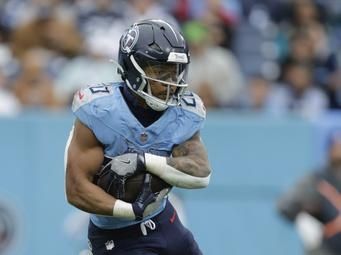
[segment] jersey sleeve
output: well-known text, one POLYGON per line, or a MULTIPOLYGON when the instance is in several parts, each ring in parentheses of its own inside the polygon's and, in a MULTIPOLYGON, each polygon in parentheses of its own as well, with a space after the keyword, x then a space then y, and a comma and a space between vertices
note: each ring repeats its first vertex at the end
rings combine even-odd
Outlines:
POLYGON ((186 92, 184 96, 182 97, 181 102, 181 107, 184 113, 187 124, 185 125, 188 129, 186 133, 190 135, 189 139, 191 137, 203 127, 206 117, 206 110, 204 105, 200 97, 194 93, 190 92, 186 92))
POLYGON ((172 129, 169 134, 174 140, 175 144, 180 144, 189 139, 203 127, 206 117, 206 111, 203 103, 199 96, 191 92, 187 91, 181 99, 180 107, 176 107, 179 112, 177 122, 177 127, 172 129))
POLYGON ((196 94, 192 92, 187 91, 184 95, 181 100, 181 106, 183 110, 189 112, 193 114, 198 118, 204 120, 205 120, 206 116, 206 109, 200 97, 196 94))
POLYGON ((94 120, 97 116, 96 108, 97 110, 98 99, 111 95, 113 92, 111 86, 106 85, 101 85, 91 86, 78 90, 74 95, 72 106, 72 111, 77 118, 84 124, 91 129, 93 129, 93 124, 94 120))

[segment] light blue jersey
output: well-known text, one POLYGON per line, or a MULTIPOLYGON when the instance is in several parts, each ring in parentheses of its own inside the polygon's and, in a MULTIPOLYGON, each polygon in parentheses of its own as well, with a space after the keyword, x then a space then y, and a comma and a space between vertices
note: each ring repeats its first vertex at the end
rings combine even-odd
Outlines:
MULTIPOLYGON (((201 129, 206 116, 205 109, 201 100, 197 95, 187 92, 182 99, 180 107, 169 107, 160 118, 148 127, 143 127, 131 112, 123 97, 119 88, 124 83, 112 83, 92 86, 82 89, 75 94, 72 109, 77 118, 85 125, 92 130, 96 137, 104 146, 104 152, 106 156, 114 157, 129 152, 146 152, 162 156, 171 156, 171 152, 173 147, 184 142, 192 137, 195 133, 201 129)), ((107 216, 91 215, 91 219, 94 224, 101 228, 110 229, 125 227, 137 223, 137 221, 129 221, 107 216)), ((148 218, 153 217, 164 209, 167 197, 148 218)))

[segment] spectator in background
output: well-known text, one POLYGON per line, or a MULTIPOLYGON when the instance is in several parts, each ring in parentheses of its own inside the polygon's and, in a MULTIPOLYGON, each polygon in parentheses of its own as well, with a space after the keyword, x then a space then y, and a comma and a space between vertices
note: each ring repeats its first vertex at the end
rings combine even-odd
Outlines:
POLYGON ((284 68, 283 83, 273 89, 269 99, 269 112, 270 112, 276 115, 280 115, 291 112, 302 116, 306 118, 315 118, 326 111, 328 106, 327 96, 317 87, 313 85, 311 65, 294 61, 290 61, 284 68))
POLYGON ((0 67, 0 116, 13 116, 17 114, 20 110, 20 104, 19 102, 12 92, 7 87, 7 77, 5 76, 0 67))
POLYGON ((210 108, 215 107, 227 107, 235 104, 243 86, 243 77, 237 60, 233 54, 228 50, 211 44, 210 39, 209 29, 202 23, 198 21, 193 21, 185 24, 183 28, 184 34, 189 44, 191 55, 191 67, 188 74, 188 79, 193 91, 199 94, 203 101, 206 107, 210 108))
POLYGON ((8 32, 5 28, 0 25, 0 70, 8 76, 9 74, 12 70, 10 69, 13 69, 13 58, 11 50, 8 44, 8 32))
POLYGON ((241 13, 241 6, 240 1, 236 0, 178 0, 174 1, 164 0, 165 5, 169 6, 169 8, 176 18, 182 23, 192 20, 199 20, 205 18, 208 14, 213 15, 220 19, 224 24, 229 25, 235 25, 239 21, 241 13))
POLYGON ((117 59, 117 53, 119 49, 118 45, 113 45, 112 41, 118 41, 127 26, 138 20, 151 19, 157 19, 161 18, 169 23, 175 25, 178 29, 178 24, 175 18, 168 13, 158 0, 133 0, 123 1, 101 0, 91 4, 83 4, 88 7, 81 8, 80 4, 77 5, 79 12, 78 25, 84 39, 85 49, 85 56, 89 53, 94 54, 98 57, 101 56, 107 59, 117 59))
POLYGON ((72 101, 73 95, 77 90, 85 86, 85 82, 89 85, 121 80, 119 76, 114 72, 115 68, 113 64, 108 60, 113 59, 117 59, 118 46, 113 45, 113 41, 118 41, 125 28, 123 18, 124 12, 123 5, 111 0, 101 0, 85 6, 76 6, 79 11, 78 22, 78 27, 84 39, 84 47, 80 55, 68 60, 61 66, 56 74, 55 80, 56 90, 56 95, 59 101, 65 106, 70 105, 72 101))
POLYGON ((123 21, 123 17, 125 12, 124 5, 111 0, 100 0, 96 1, 86 8, 80 9, 79 12, 77 24, 84 40, 85 55, 90 52, 95 53, 97 56, 107 58, 117 58, 116 54, 113 53, 119 50, 117 49, 113 49, 113 41, 118 41, 125 28, 123 21))
POLYGON ((71 104, 74 93, 79 89, 85 86, 85 81, 87 85, 92 84, 96 84, 109 82, 114 81, 120 81, 121 79, 119 75, 114 71, 114 65, 110 62, 108 57, 100 50, 93 48, 86 48, 83 54, 68 61, 62 66, 59 71, 56 75, 55 83, 56 91, 56 95, 59 101, 62 105, 66 106, 71 104))
POLYGON ((244 109, 252 112, 256 112, 263 113, 267 111, 269 97, 271 93, 272 85, 270 81, 260 74, 250 76, 247 85, 245 88, 243 93, 241 93, 240 102, 237 106, 241 109, 244 109))
POLYGON ((338 58, 335 50, 339 48, 340 43, 339 33, 337 32, 339 28, 330 29, 333 22, 338 19, 336 16, 341 4, 337 1, 324 1, 301 0, 292 2, 292 7, 293 13, 291 21, 291 29, 304 31, 307 36, 307 39, 312 46, 312 52, 311 56, 314 62, 314 78, 316 83, 321 86, 328 96, 329 106, 330 109, 341 109, 340 85, 341 81, 339 68, 338 58), (336 41, 336 45, 332 46, 330 41, 336 41))
POLYGON ((315 68, 315 73, 314 75, 316 82, 324 86, 328 86, 329 82, 330 75, 336 71, 338 67, 337 58, 336 54, 332 51, 329 43, 329 39, 328 35, 324 26, 315 25, 317 26, 311 26, 306 29, 306 31, 312 43, 313 49, 313 57, 315 68))
POLYGON ((341 110, 341 69, 337 69, 339 70, 337 71, 331 75, 329 82, 330 82, 328 86, 327 94, 329 101, 329 108, 332 110, 341 110))
POLYGON ((179 28, 177 20, 170 14, 167 11, 163 5, 161 4, 159 0, 127 0, 126 5, 124 10, 125 22, 125 26, 139 20, 150 19, 161 19, 171 24, 177 28, 179 28))
POLYGON ((321 6, 318 6, 316 1, 312 0, 297 0, 291 2, 292 6, 292 15, 291 20, 293 24, 294 25, 298 27, 305 27, 309 26, 314 25, 317 23, 322 23, 325 21, 321 6))
POLYGON ((303 62, 312 65, 313 77, 313 81, 322 88, 325 89, 330 85, 332 75, 336 72, 338 67, 336 55, 335 53, 330 52, 327 41, 328 41, 327 37, 323 30, 320 29, 323 27, 312 27, 308 29, 296 30, 290 39, 289 46, 289 51, 287 56, 284 61, 284 66, 286 62, 294 61, 303 62))
POLYGON ((55 98, 54 93, 54 86, 53 79, 49 75, 47 71, 47 67, 49 62, 51 58, 50 54, 51 53, 44 49, 39 48, 28 50, 23 54, 19 73, 15 78, 12 85, 15 93, 20 102, 24 107, 31 108, 48 108, 52 109, 58 106, 58 103, 55 98))
POLYGON ((288 45, 287 43, 288 52, 284 56, 285 61, 292 60, 309 62, 313 67, 313 76, 315 84, 323 87, 327 89, 330 82, 330 78, 336 71, 338 67, 337 64, 337 58, 335 52, 330 48, 329 36, 327 32, 323 9, 312 0, 299 0, 291 3, 292 5, 292 15, 284 27, 282 25, 280 32, 281 35, 288 39, 288 45))
POLYGON ((13 30, 26 24, 32 22, 39 14, 40 10, 43 9, 53 10, 58 17, 64 20, 69 19, 74 15, 73 11, 73 6, 72 1, 58 0, 5 0, 0 2, 1 13, 0 20, 0 24, 7 28, 9 30, 13 30))
POLYGON ((241 13, 241 5, 239 1, 235 0, 184 0, 170 1, 164 0, 163 2, 165 3, 173 14, 181 24, 195 20, 199 20, 210 26, 210 31, 212 34, 212 40, 216 40, 216 45, 226 48, 231 49, 232 45, 233 32, 240 19, 241 13))
POLYGON ((82 43, 80 35, 74 24, 71 20, 61 20, 50 8, 40 8, 36 18, 29 22, 15 28, 11 34, 10 43, 11 48, 15 57, 20 59, 24 55, 27 50, 34 48, 45 48, 55 52, 60 55, 67 57, 73 57, 79 54, 82 48, 82 43))
POLYGON ((326 166, 303 177, 299 182, 280 197, 278 204, 278 209, 280 214, 291 222, 296 222, 302 238, 304 242, 306 250, 306 254, 313 255, 337 255, 341 254, 341 130, 332 132, 330 136, 328 146, 328 161, 326 166))
POLYGON ((296 30, 292 35, 290 38, 289 43, 289 50, 287 55, 283 62, 284 62, 284 66, 286 62, 295 61, 308 63, 308 64, 313 62, 314 60, 314 50, 312 38, 309 35, 306 30, 296 30))

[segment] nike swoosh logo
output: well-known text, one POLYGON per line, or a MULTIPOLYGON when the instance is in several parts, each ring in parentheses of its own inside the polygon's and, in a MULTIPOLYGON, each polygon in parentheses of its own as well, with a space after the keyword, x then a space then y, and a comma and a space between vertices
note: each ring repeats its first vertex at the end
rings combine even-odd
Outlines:
POLYGON ((132 162, 129 160, 121 160, 121 162, 126 164, 130 164, 132 162))

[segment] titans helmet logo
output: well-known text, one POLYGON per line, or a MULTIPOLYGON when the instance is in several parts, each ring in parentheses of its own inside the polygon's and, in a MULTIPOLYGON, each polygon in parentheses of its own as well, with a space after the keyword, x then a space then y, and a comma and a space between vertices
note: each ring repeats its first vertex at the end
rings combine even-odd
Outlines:
POLYGON ((138 39, 139 33, 138 27, 135 25, 128 30, 126 32, 123 36, 121 42, 121 48, 123 52, 129 53, 136 43, 138 39))

